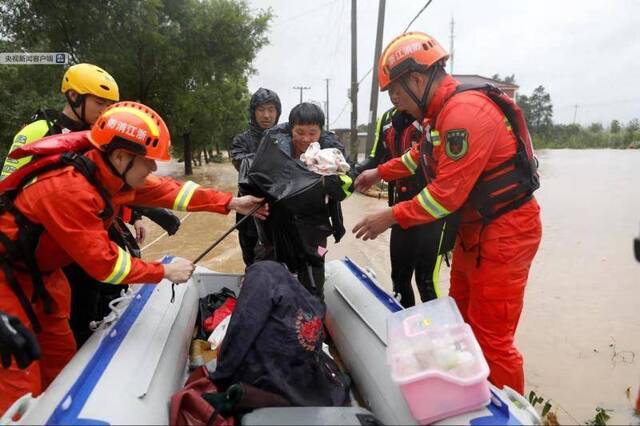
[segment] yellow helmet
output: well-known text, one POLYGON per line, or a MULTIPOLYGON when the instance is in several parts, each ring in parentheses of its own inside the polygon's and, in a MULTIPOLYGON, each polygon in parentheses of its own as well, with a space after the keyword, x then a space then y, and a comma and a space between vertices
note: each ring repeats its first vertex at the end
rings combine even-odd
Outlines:
POLYGON ((80 95, 89 94, 116 102, 119 101, 119 90, 116 82, 111 75, 101 68, 91 64, 82 63, 71 66, 64 74, 61 86, 61 92, 65 94, 72 89, 80 95))

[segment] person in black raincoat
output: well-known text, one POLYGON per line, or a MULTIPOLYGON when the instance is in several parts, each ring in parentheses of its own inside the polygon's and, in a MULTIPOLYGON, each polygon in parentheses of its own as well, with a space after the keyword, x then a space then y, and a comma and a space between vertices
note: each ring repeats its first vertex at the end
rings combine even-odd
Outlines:
MULTIPOLYGON (((230 152, 232 163, 240 173, 242 168, 246 168, 250 161, 254 156, 260 142, 266 130, 277 124, 281 113, 281 101, 275 92, 265 88, 259 88, 251 97, 249 109, 249 123, 246 131, 235 136, 232 141, 230 152)), ((252 264, 255 258, 255 249, 259 240, 254 220, 249 219, 242 223, 238 228, 240 245, 245 266, 252 264)), ((244 216, 240 214, 236 214, 237 223, 244 216)), ((247 195, 240 192, 239 195, 247 195)))
POLYGON ((299 159, 312 142, 318 141, 321 149, 335 148, 344 154, 344 147, 334 133, 323 130, 324 114, 318 106, 310 103, 302 103, 291 109, 288 123, 283 123, 267 131, 248 174, 248 192, 268 197, 271 213, 266 222, 258 221, 261 237, 261 244, 266 248, 261 259, 275 260, 286 264, 290 271, 296 274, 298 279, 311 293, 323 299, 324 273, 324 259, 328 236, 333 235, 337 243, 345 233, 340 202, 352 193, 352 179, 346 175, 335 175, 323 176, 308 170, 299 159))
POLYGON ((304 406, 341 406, 348 400, 348 385, 335 364, 322 350, 324 334, 323 323, 325 308, 321 302, 300 286, 283 265, 270 261, 261 261, 247 268, 241 290, 225 336, 220 348, 216 370, 211 377, 217 385, 224 389, 236 383, 244 383, 282 396, 293 405, 304 406))

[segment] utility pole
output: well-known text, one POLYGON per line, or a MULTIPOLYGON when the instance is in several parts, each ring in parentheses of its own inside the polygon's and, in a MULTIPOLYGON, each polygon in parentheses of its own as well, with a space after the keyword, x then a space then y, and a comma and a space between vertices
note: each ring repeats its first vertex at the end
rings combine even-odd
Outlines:
POLYGON ((577 123, 576 122, 577 111, 579 106, 579 105, 575 104, 577 105, 574 105, 574 111, 573 124, 577 123))
POLYGON ((326 130, 330 130, 329 128, 330 124, 329 107, 330 106, 329 101, 329 78, 325 78, 326 86, 326 103, 325 107, 326 123, 326 130))
POLYGON ((377 116, 377 109, 379 88, 378 87, 378 64, 381 54, 384 25, 385 8, 386 2, 385 0, 379 0, 376 41, 374 53, 373 68, 370 103, 370 111, 366 146, 365 153, 370 152, 373 146, 377 116))
POLYGON ((303 90, 308 90, 311 88, 308 86, 294 86, 293 89, 301 91, 300 92, 300 103, 302 103, 303 99, 303 90))
POLYGON ((349 156, 352 161, 357 161, 358 152, 357 127, 357 93, 358 89, 357 76, 357 0, 351 0, 351 82, 350 97, 352 106, 351 113, 350 145, 349 156))
POLYGON ((454 40, 455 36, 454 31, 454 19, 452 16, 451 20, 450 33, 450 53, 449 51, 450 59, 450 74, 453 74, 454 66, 454 40))

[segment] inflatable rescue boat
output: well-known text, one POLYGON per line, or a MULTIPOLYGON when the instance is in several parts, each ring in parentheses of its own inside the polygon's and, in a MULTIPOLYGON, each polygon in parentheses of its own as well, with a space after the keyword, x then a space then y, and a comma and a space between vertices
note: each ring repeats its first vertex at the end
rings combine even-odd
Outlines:
MULTIPOLYGON (((0 424, 75 424, 79 425, 152 424, 167 425, 169 420, 169 400, 174 393, 182 388, 188 374, 188 353, 198 310, 199 299, 227 287, 238 294, 241 276, 217 273, 198 267, 190 282, 175 287, 175 299, 171 304, 172 284, 166 280, 157 285, 146 284, 134 286, 114 303, 112 313, 104 319, 95 332, 44 393, 36 398, 26 395, 15 402, 0 419, 0 424)), ((361 403, 350 407, 286 407, 258 409, 244 416, 241 423, 248 425, 295 424, 416 424, 398 385, 393 381, 387 362, 386 350, 387 344, 386 325, 387 317, 403 309, 393 298, 378 286, 371 274, 346 258, 326 263, 325 301, 327 306, 326 325, 340 360, 352 378, 361 403)), ((436 424, 505 425, 540 424, 539 415, 523 397, 508 388, 499 390, 492 386, 490 402, 477 410, 442 420, 436 424)), ((162 262, 171 262, 167 256, 162 262)))

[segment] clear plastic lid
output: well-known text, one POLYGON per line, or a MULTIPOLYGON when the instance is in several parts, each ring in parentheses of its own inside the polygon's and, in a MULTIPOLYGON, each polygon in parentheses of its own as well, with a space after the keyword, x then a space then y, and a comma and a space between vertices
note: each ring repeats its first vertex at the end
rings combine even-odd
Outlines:
POLYGON ((390 315, 387 320, 388 347, 386 351, 394 380, 402 382, 416 380, 430 374, 443 374, 462 381, 477 380, 484 374, 486 362, 469 326, 464 321, 453 299, 449 297, 443 297, 390 315))
POLYGON ((464 323, 462 316, 454 300, 450 297, 446 296, 429 301, 394 313, 387 318, 387 333, 389 346, 392 346, 395 340, 415 336, 419 334, 424 334, 429 327, 434 325, 445 326, 450 326, 464 323))

